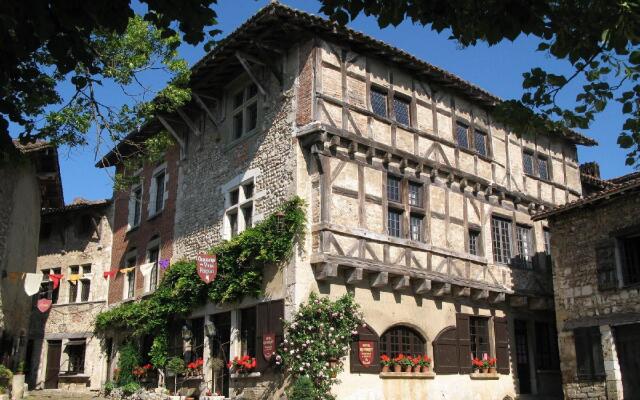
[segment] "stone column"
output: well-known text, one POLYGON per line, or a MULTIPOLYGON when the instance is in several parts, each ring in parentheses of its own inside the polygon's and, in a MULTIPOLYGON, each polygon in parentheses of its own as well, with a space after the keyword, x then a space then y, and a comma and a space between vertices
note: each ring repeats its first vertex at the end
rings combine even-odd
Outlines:
POLYGON ((600 325, 601 340, 606 378, 606 386, 607 398, 610 400, 623 400, 623 390, 620 366, 619 364, 615 342, 612 328, 608 325, 600 325))

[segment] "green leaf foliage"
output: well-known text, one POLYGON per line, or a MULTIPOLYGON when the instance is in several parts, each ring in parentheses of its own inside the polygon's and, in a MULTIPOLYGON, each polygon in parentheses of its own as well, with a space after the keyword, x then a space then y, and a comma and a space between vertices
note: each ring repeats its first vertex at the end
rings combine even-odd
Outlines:
POLYGON ((280 210, 281 214, 275 213, 228 241, 224 241, 209 250, 209 254, 216 254, 218 258, 218 277, 208 285, 203 282, 197 274, 195 261, 185 260, 174 263, 167 270, 157 289, 150 295, 138 301, 124 303, 101 313, 96 317, 95 330, 97 334, 104 334, 110 331, 120 331, 129 332, 134 338, 148 334, 156 335, 151 350, 152 363, 159 368, 166 362, 167 346, 166 333, 169 325, 174 319, 188 316, 193 310, 209 301, 216 303, 231 303, 239 301, 246 297, 257 297, 261 295, 263 272, 265 266, 278 264, 288 259, 292 252, 295 243, 304 232, 305 220, 304 201, 296 196, 282 205, 280 210))

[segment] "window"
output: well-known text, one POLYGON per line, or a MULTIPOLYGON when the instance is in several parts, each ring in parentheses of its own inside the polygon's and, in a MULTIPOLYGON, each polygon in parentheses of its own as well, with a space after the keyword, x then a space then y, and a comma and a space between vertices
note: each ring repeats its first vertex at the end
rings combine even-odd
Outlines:
POLYGON ((485 354, 489 355, 490 353, 488 324, 488 318, 482 317, 469 317, 469 330, 471 350, 472 357, 482 359, 485 354))
POLYGON ((577 374, 579 379, 586 380, 599 380, 604 379, 605 375, 601 341, 599 327, 593 327, 574 329, 575 348, 577 367, 577 374))
POLYGON ((253 82, 236 93, 233 98, 233 139, 239 139, 244 135, 252 132, 257 128, 258 116, 258 100, 257 96, 258 90, 256 85, 253 82))
POLYGON ((458 146, 464 148, 469 149, 469 145, 468 134, 469 127, 466 125, 459 122, 457 122, 456 127, 456 139, 458 146))
POLYGON ((154 214, 159 212, 163 210, 164 204, 165 180, 165 171, 163 171, 154 176, 155 183, 155 189, 154 198, 155 202, 154 207, 154 214))
POLYGON ((228 238, 234 237, 245 229, 253 226, 254 222, 254 211, 255 185, 255 179, 254 177, 241 181, 243 177, 241 176, 236 178, 238 183, 227 190, 227 205, 225 226, 224 228, 225 236, 228 238))
POLYGON ((530 175, 534 175, 533 154, 524 151, 523 156, 523 169, 525 173, 530 175))
POLYGON ((533 267, 532 258, 533 254, 532 233, 532 228, 526 226, 516 225, 516 238, 517 252, 516 265, 523 268, 532 269, 533 267))
POLYGON ((475 130, 474 135, 474 146, 477 153, 483 156, 487 156, 487 136, 484 132, 477 130, 475 130))
POLYGON ((402 230, 401 229, 402 212, 394 209, 388 209, 388 235, 396 237, 401 237, 402 230))
POLYGON ((422 200, 422 184, 415 183, 413 182, 409 182, 409 205, 417 207, 423 207, 422 200))
POLYGON ((387 181, 387 197, 389 201, 401 202, 401 193, 400 189, 401 179, 393 176, 388 176, 387 181))
POLYGON ((81 295, 80 302, 86 302, 90 300, 91 276, 91 264, 87 265, 82 265, 82 279, 80 280, 81 290, 81 295))
POLYGON ((623 237, 618 239, 621 256, 622 266, 622 276, 624 285, 631 285, 640 283, 640 234, 636 234, 632 236, 623 237))
POLYGON ((394 96, 393 100, 394 112, 395 120, 399 123, 408 126, 410 125, 410 107, 409 109, 410 104, 407 100, 394 96))
POLYGON ((406 326, 395 326, 386 331, 380 338, 379 345, 380 354, 385 354, 391 357, 395 357, 399 354, 412 355, 412 356, 424 354, 425 352, 425 340, 414 330, 406 326))
POLYGON ((410 236, 411 240, 418 241, 422 241, 422 227, 423 221, 422 216, 412 214, 410 217, 410 236))
POLYGON ((132 191, 130 205, 133 208, 130 210, 131 216, 130 223, 131 227, 137 227, 140 223, 141 218, 142 198, 142 188, 143 187, 139 186, 132 191))
POLYGON ((86 348, 86 344, 85 339, 73 339, 68 342, 66 346, 66 350, 68 357, 68 366, 67 373, 72 374, 80 374, 84 373, 85 352, 86 348))
POLYGON ((240 331, 241 341, 241 354, 244 354, 252 356, 256 356, 256 307, 246 308, 241 310, 241 319, 240 323, 241 327, 240 331))
POLYGON ((158 280, 158 269, 159 251, 159 247, 154 247, 148 250, 148 262, 152 263, 154 264, 149 277, 149 291, 153 291, 157 288, 158 280))
POLYGON ((480 231, 475 229, 470 229, 468 235, 469 233, 469 252, 470 254, 479 256, 480 255, 480 231))
POLYGON ((370 93, 370 98, 372 110, 374 114, 383 117, 387 117, 387 93, 377 89, 371 88, 370 93))
MULTIPOLYGON (((75 281, 73 284, 70 280, 69 284, 68 301, 68 303, 73 303, 77 302, 78 286, 78 281, 75 281)), ((79 273, 79 266, 72 266, 70 267, 69 268, 69 274, 72 275, 78 275, 79 273)))
POLYGON ((494 259, 495 262, 505 264, 509 264, 511 260, 511 221, 506 219, 494 216, 492 219, 492 244, 494 259))
POLYGON ((541 321, 536 321, 535 324, 536 364, 536 368, 540 370, 559 370, 559 364, 556 331, 555 324, 541 321))

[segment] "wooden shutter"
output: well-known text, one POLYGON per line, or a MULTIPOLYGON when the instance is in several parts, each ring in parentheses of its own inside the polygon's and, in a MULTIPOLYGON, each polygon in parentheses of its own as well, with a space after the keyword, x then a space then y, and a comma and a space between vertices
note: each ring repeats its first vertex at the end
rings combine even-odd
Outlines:
POLYGON ((380 366, 379 359, 380 361, 379 346, 379 337, 374 330, 368 326, 364 327, 361 326, 357 328, 358 333, 353 339, 351 343, 350 360, 350 372, 355 373, 371 373, 378 374, 380 371, 380 366), (370 366, 366 366, 361 363, 359 356, 358 343, 361 340, 372 341, 374 349, 373 360, 372 364, 370 366))
POLYGON ((438 374, 457 374, 459 371, 459 367, 458 342, 456 328, 454 327, 447 327, 441 331, 433 342, 434 350, 434 371, 438 374))
POLYGON ((598 284, 599 290, 607 290, 616 288, 618 284, 617 279, 615 252, 615 242, 611 240, 607 240, 598 244, 595 249, 596 255, 596 264, 598 284))
POLYGON ((282 318, 284 318, 284 300, 276 300, 276 301, 261 303, 256 306, 256 358, 257 364, 256 371, 263 372, 273 365, 275 356, 270 360, 266 360, 263 355, 262 346, 263 335, 266 333, 275 333, 276 350, 283 339, 283 327, 282 318))
POLYGON ((508 332, 507 319, 503 317, 501 318, 496 317, 494 320, 495 352, 497 360, 497 371, 501 374, 510 374, 510 369, 509 335, 508 332))
POLYGON ((469 315, 457 313, 456 318, 456 327, 458 343, 458 361, 459 373, 463 374, 467 374, 471 372, 471 343, 470 338, 469 315))

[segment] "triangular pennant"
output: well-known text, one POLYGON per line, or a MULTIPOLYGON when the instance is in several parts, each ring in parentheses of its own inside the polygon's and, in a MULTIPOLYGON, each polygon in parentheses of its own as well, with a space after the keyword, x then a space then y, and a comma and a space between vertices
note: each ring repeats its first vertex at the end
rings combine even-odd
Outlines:
POLYGON ((43 313, 47 312, 51 307, 52 303, 52 300, 46 298, 42 298, 38 300, 37 305, 38 310, 43 313))
POLYGON ((43 279, 43 273, 27 273, 24 284, 25 291, 27 295, 32 296, 36 294, 40 291, 41 284, 43 279))

